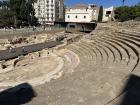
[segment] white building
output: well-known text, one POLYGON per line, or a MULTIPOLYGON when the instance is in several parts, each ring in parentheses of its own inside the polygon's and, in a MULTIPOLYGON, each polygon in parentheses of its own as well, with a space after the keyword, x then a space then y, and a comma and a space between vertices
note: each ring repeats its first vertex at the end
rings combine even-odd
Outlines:
POLYGON ((82 4, 78 4, 74 6, 74 7, 66 9, 65 12, 65 22, 91 22, 99 20, 98 19, 99 8, 97 7, 95 6, 97 5, 88 5, 82 4))
POLYGON ((38 19, 41 24, 55 23, 53 22, 58 21, 64 21, 64 1, 62 0, 37 0, 37 1, 34 5, 35 11, 35 15, 38 19))
POLYGON ((115 13, 114 14, 115 8, 113 6, 108 8, 103 8, 103 17, 102 22, 106 22, 116 20, 114 19, 115 13))

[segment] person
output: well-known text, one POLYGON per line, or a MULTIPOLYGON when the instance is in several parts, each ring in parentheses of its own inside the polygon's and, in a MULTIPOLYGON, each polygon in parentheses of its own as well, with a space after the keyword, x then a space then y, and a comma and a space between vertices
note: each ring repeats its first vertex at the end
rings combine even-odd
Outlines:
POLYGON ((82 30, 84 33, 85 29, 84 31, 84 26, 82 26, 82 30))
POLYGON ((33 25, 33 31, 37 30, 36 29, 35 25, 34 27, 33 25))
POLYGON ((4 31, 6 31, 6 27, 4 27, 4 31))
POLYGON ((8 48, 10 53, 15 53, 15 51, 11 46, 8 48))
POLYGON ((44 32, 46 28, 44 24, 43 26, 43 30, 44 32))
POLYGON ((49 51, 47 53, 49 56, 49 51))
POLYGON ((22 50, 23 53, 26 52, 25 47, 23 45, 22 50))

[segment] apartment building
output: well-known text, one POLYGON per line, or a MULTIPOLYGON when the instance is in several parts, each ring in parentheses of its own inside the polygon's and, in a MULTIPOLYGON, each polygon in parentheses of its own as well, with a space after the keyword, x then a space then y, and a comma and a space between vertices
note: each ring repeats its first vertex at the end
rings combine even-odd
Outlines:
POLYGON ((35 15, 38 19, 41 24, 52 24, 56 21, 64 21, 64 1, 62 0, 37 0, 37 1, 34 5, 35 11, 35 15))
POLYGON ((97 21, 98 20, 99 8, 95 5, 92 4, 88 5, 82 4, 78 4, 70 8, 67 8, 65 11, 65 22, 90 22, 97 21))

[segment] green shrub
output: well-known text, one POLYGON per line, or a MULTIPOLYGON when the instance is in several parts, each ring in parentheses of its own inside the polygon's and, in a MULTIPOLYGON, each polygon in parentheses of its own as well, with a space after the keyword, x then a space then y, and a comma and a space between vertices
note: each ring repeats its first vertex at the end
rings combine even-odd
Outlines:
POLYGON ((138 17, 140 17, 140 4, 138 4, 134 6, 121 6, 117 8, 116 7, 115 15, 116 13, 115 17, 117 20, 123 22, 121 21, 126 21, 134 19, 138 17))

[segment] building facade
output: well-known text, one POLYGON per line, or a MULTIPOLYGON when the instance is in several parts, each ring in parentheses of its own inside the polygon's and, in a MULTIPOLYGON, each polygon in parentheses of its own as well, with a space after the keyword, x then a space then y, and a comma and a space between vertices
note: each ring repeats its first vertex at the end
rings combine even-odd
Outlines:
POLYGON ((115 18, 115 12, 114 14, 115 8, 113 6, 108 8, 103 8, 103 17, 102 22, 106 22, 113 21, 115 20, 114 16, 115 18))
POLYGON ((79 4, 75 5, 75 6, 71 8, 67 8, 65 11, 65 22, 90 22, 97 21, 98 20, 99 8, 95 6, 97 5, 88 5, 82 4, 79 4))
POLYGON ((64 1, 62 0, 37 0, 37 1, 34 5, 35 11, 35 15, 38 19, 41 24, 52 24, 56 21, 64 21, 64 1))

